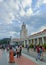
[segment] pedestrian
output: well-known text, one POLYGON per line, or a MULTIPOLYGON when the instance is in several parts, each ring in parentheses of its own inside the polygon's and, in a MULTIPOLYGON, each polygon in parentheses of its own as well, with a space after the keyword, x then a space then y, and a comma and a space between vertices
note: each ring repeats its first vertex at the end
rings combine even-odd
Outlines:
POLYGON ((29 53, 29 44, 27 44, 27 50, 29 53))
POLYGON ((19 44, 16 50, 17 56, 17 58, 20 58, 20 49, 19 44))
POLYGON ((40 49, 40 59, 42 62, 43 58, 43 50, 41 45, 39 51, 40 49))
POLYGON ((14 51, 13 51, 12 47, 10 47, 9 58, 9 63, 15 63, 14 55, 14 51))
POLYGON ((26 47, 27 49, 27 45, 26 43, 26 47))
POLYGON ((20 57, 22 54, 22 45, 20 45, 20 57))
POLYGON ((40 50, 39 52, 40 48, 38 44, 37 47, 37 51, 36 62, 39 58, 40 61, 40 50))
POLYGON ((42 52, 43 50, 42 54, 42 58, 44 58, 44 50, 45 50, 43 46, 42 47, 42 52))

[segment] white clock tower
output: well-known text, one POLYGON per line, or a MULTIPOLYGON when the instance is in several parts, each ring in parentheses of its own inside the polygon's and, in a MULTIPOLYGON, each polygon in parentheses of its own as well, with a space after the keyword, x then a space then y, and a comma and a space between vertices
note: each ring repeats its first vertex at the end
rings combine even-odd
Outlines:
POLYGON ((23 22, 20 33, 20 38, 23 39, 27 38, 27 31, 25 23, 23 22))

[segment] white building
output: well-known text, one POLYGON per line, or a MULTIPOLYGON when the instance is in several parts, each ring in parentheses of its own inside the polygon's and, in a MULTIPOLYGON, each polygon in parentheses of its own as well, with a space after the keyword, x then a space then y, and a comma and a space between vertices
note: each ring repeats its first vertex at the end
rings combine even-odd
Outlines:
POLYGON ((41 45, 45 43, 46 43, 46 29, 45 29, 42 31, 29 36, 27 35, 27 31, 26 26, 23 22, 20 33, 20 38, 16 39, 15 38, 11 41, 16 42, 21 43, 19 42, 24 43, 24 46, 26 46, 26 44, 41 44, 41 45))
POLYGON ((24 44, 24 45, 29 44, 33 43, 31 44, 37 44, 35 45, 40 44, 41 45, 45 43, 46 43, 46 29, 44 29, 44 30, 35 34, 29 36, 28 39, 25 39, 24 44))

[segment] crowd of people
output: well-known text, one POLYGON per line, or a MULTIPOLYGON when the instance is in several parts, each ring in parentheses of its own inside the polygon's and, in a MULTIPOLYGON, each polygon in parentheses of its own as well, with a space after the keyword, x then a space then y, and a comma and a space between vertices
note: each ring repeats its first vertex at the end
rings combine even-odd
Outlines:
MULTIPOLYGON (((39 60, 41 60, 42 62, 43 58, 44 53, 43 55, 44 49, 45 48, 41 45, 33 45, 34 52, 38 53, 36 55, 36 61, 39 60)), ((29 52, 30 46, 29 44, 26 45, 27 51, 28 52, 29 52)))
POLYGON ((14 57, 16 54, 18 59, 19 58, 21 58, 19 57, 23 54, 21 53, 22 51, 22 45, 18 45, 18 47, 17 45, 15 49, 17 50, 14 50, 12 46, 10 46, 9 53, 9 62, 11 63, 15 62, 14 57))
MULTIPOLYGON (((11 46, 9 47, 7 47, 7 51, 9 51, 9 59, 10 61, 8 62, 14 62, 14 56, 17 56, 17 58, 20 58, 22 54, 22 45, 19 45, 15 47, 15 48, 11 46)), ((36 46, 35 44, 33 48, 35 53, 35 50, 37 52, 36 57, 36 61, 39 60, 43 60, 43 53, 44 49, 42 45, 38 45, 36 46)), ((29 52, 30 46, 29 44, 26 45, 27 51, 28 52, 29 52)))

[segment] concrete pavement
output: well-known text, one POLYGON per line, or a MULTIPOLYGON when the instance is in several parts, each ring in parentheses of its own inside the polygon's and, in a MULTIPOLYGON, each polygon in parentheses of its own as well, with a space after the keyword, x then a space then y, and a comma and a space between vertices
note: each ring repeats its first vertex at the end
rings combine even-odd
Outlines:
POLYGON ((31 60, 39 65, 46 65, 46 63, 42 62, 38 60, 37 62, 35 59, 35 58, 25 54, 23 54, 23 55, 31 60))
MULTIPOLYGON (((15 63, 11 63, 13 64, 9 63, 9 52, 5 51, 7 50, 3 51, 5 50, 0 50, 0 65, 46 65, 46 63, 40 61, 36 61, 34 57, 32 57, 29 55, 22 53, 22 58, 21 56, 19 60, 19 58, 17 59, 15 55, 15 63)), ((25 50, 24 49, 24 51, 25 51, 25 50)))
POLYGON ((15 55, 15 63, 9 63, 9 52, 8 52, 5 50, 0 50, 0 65, 29 65, 27 64, 32 65, 38 65, 38 64, 34 62, 30 59, 26 57, 23 55, 19 58, 18 57, 17 59, 15 55))
MULTIPOLYGON (((28 53, 26 48, 23 48, 22 52, 27 55, 32 56, 30 57, 36 58, 37 52, 33 52, 35 51, 33 49, 30 49, 28 53)), ((46 64, 46 51, 44 54, 44 58, 42 62, 45 62, 46 64)))
POLYGON ((24 55, 21 56, 21 57, 17 59, 18 58, 15 58, 15 62, 19 65, 38 65, 38 64, 30 59, 24 55))

